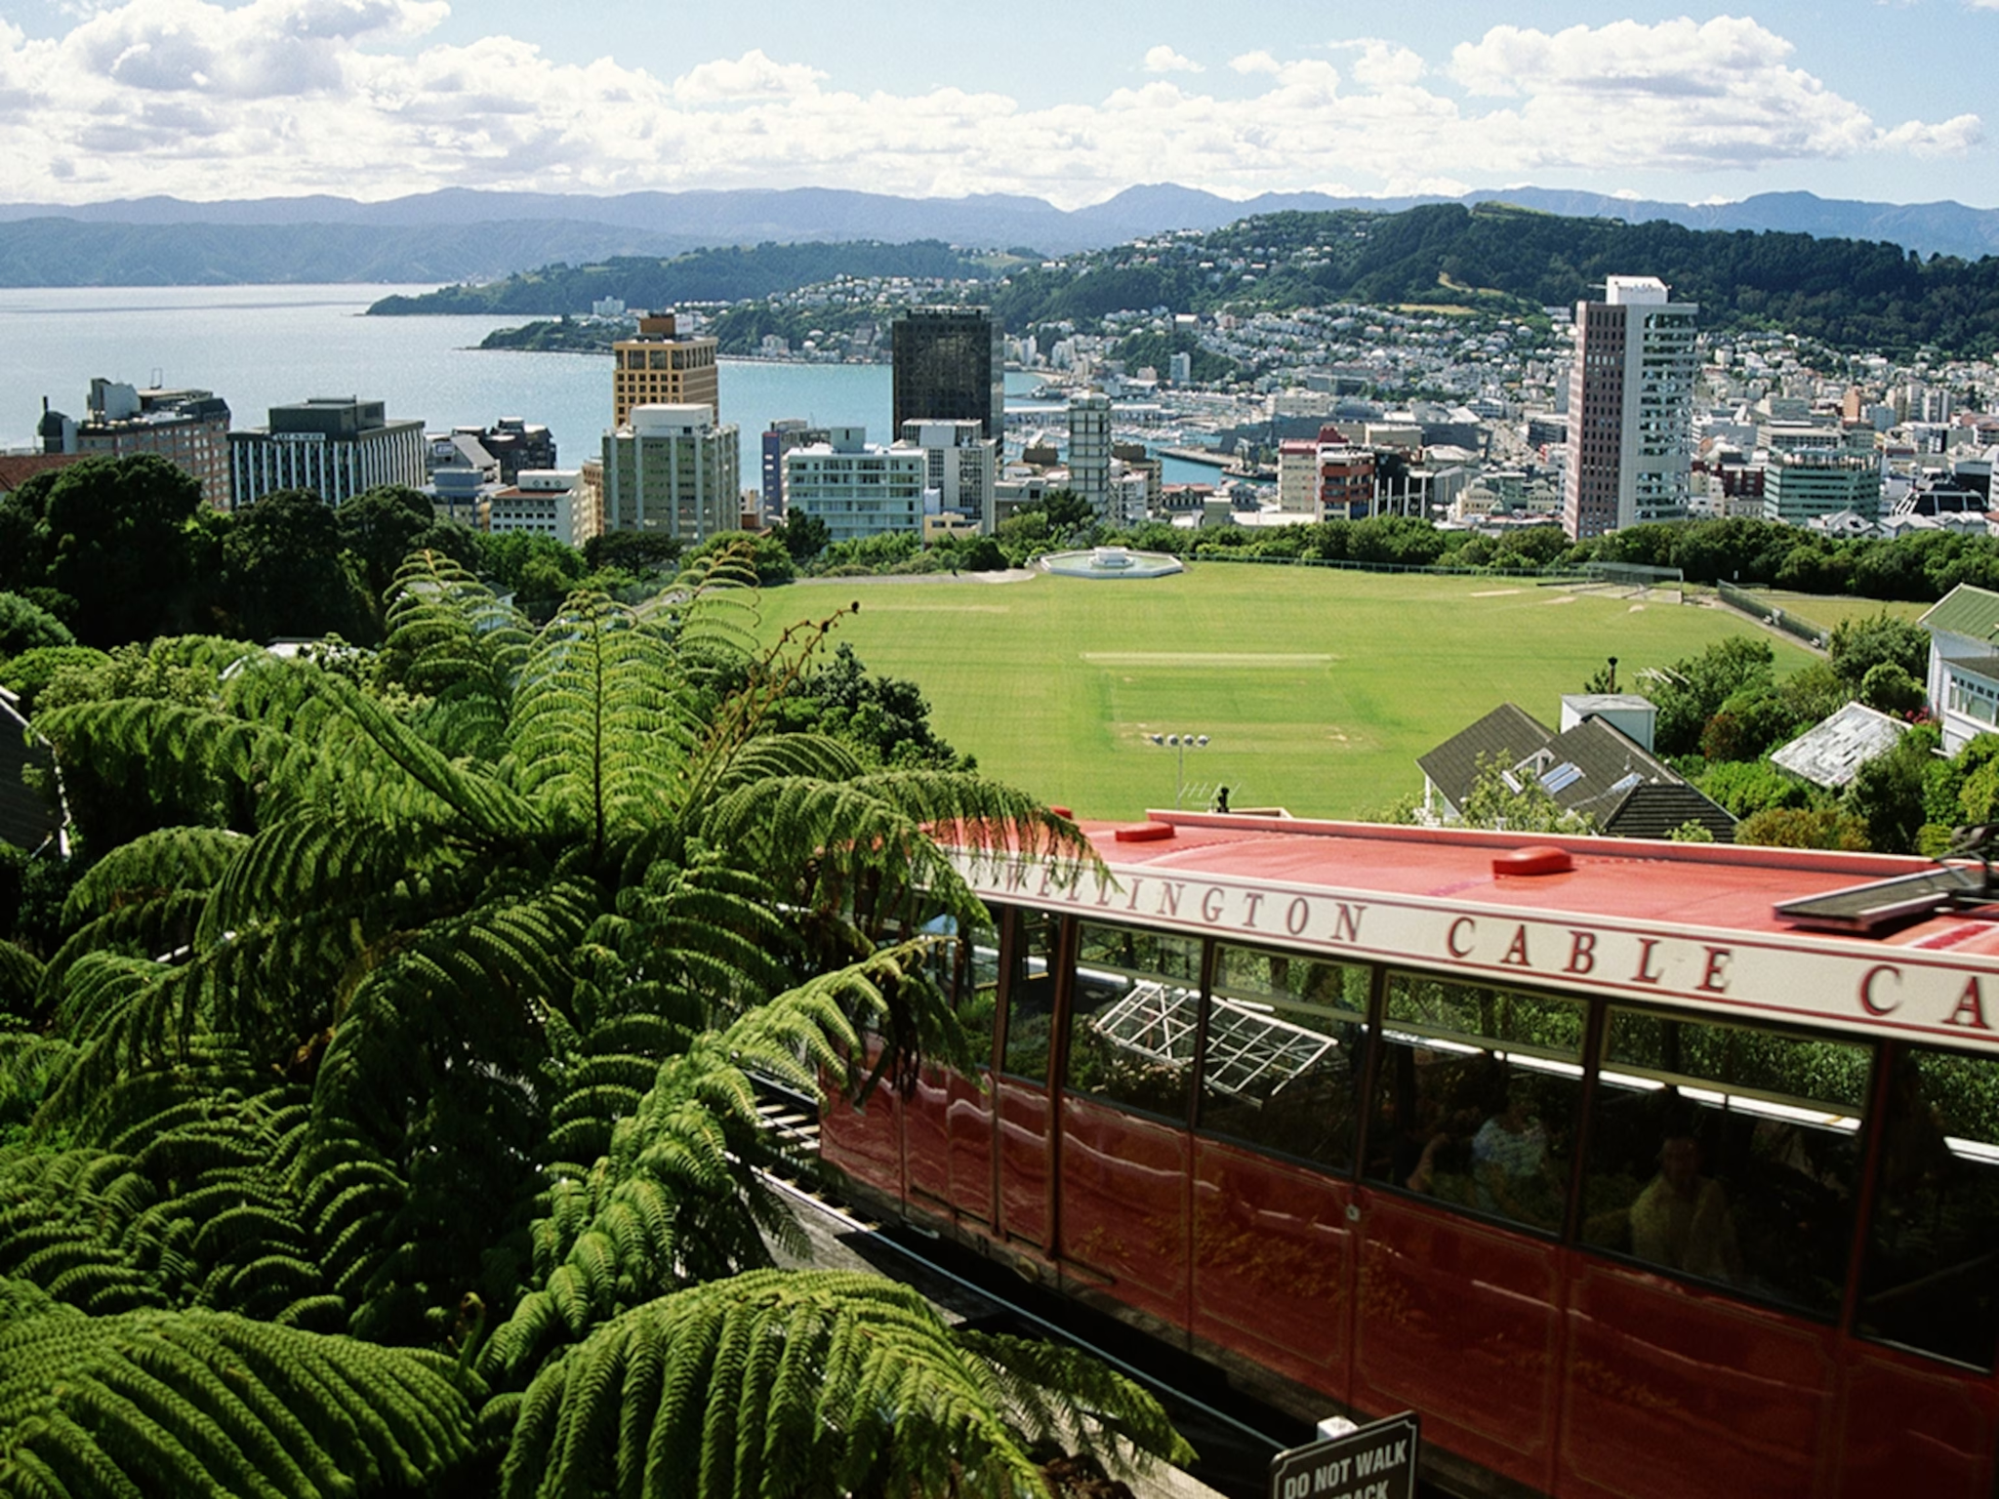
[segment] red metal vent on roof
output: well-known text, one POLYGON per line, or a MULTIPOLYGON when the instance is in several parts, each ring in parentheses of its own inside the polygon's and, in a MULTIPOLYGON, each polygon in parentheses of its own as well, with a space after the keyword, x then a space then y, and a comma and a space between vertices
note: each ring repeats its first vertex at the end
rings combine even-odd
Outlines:
POLYGON ((1114 831, 1114 839, 1118 842, 1147 842, 1173 838, 1175 829, 1169 824, 1153 821, 1148 822, 1120 827, 1114 831))
POLYGON ((1551 846, 1528 846, 1493 857, 1492 870, 1494 875, 1535 876, 1570 872, 1573 868, 1573 859, 1567 850, 1551 846))

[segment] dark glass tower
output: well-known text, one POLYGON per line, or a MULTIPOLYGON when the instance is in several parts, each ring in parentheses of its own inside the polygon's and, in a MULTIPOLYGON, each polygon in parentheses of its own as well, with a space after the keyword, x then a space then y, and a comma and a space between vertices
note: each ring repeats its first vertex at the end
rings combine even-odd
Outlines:
POLYGON ((892 433, 900 433, 906 420, 978 420, 983 437, 1002 442, 1004 437, 1004 359, 1000 328, 987 310, 974 308, 929 308, 912 310, 896 319, 892 328, 893 396, 892 433))

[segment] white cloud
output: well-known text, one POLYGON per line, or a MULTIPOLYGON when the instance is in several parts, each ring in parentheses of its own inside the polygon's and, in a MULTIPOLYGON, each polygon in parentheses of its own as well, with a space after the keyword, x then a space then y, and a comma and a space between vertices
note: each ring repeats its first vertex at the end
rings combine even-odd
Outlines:
MULTIPOLYGON (((1962 114, 1944 122, 1933 124, 1912 120, 1880 134, 1876 143, 1883 149, 1908 151, 1912 155, 1920 157, 1954 156, 1963 155, 1984 140, 1981 118, 1972 114, 1962 114)), ((1995 0, 1995 8, 1999 8, 1999 0, 1995 0)))
POLYGON ((752 99, 797 98, 817 92, 818 82, 828 76, 822 71, 800 64, 779 64, 757 49, 753 49, 737 59, 704 62, 673 82, 674 98, 685 104, 734 103, 752 99))
POLYGON ((1197 73, 1204 71, 1202 65, 1177 52, 1170 45, 1160 44, 1149 49, 1144 56, 1143 63, 1144 69, 1150 73, 1184 72, 1197 73))
POLYGON ((1069 204, 1095 201, 1135 182, 1176 181, 1237 197, 1314 186, 1393 193, 1461 190, 1467 181, 1530 181, 1552 172, 1745 171, 1776 160, 1963 154, 1984 139, 1977 116, 1885 126, 1793 63, 1791 43, 1750 19, 1615 23, 1550 32, 1500 25, 1435 57, 1377 38, 1336 39, 1288 57, 1257 49, 1231 59, 1233 78, 1216 94, 1183 77, 1197 67, 1164 43, 1145 54, 1146 80, 1098 99, 1027 108, 1007 96, 942 86, 902 93, 845 91, 820 67, 760 50, 695 63, 670 76, 608 57, 584 64, 559 63, 522 39, 494 35, 463 46, 425 40, 447 13, 435 0, 256 0, 232 10, 206 0, 133 0, 83 16, 65 35, 38 41, 0 19, 0 141, 13 197, 76 201, 154 191, 198 198, 321 191, 379 196, 453 184, 579 191, 815 184, 911 194, 1024 191, 1069 204))

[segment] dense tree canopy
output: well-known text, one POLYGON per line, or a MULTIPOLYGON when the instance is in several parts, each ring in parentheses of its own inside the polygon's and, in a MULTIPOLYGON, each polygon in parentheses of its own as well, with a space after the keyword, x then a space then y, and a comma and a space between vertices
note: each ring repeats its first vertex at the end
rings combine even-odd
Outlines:
POLYGON ((199 483, 162 457, 145 455, 119 460, 92 458, 32 477, 0 501, 0 588, 23 594, 44 589, 68 606, 57 611, 86 644, 107 645, 187 628, 193 621, 196 562, 195 517, 204 509, 199 483))

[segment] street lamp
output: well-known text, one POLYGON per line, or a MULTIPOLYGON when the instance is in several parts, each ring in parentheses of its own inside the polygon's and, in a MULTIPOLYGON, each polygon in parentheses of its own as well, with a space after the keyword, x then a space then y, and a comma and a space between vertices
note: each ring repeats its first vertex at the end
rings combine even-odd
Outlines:
POLYGON ((1163 734, 1153 733, 1148 736, 1154 744, 1176 749, 1177 768, 1175 808, 1179 809, 1184 798, 1185 783, 1184 770, 1184 755, 1188 747, 1203 748, 1209 744, 1209 737, 1205 734, 1163 734))

